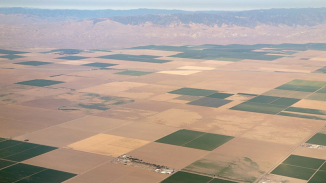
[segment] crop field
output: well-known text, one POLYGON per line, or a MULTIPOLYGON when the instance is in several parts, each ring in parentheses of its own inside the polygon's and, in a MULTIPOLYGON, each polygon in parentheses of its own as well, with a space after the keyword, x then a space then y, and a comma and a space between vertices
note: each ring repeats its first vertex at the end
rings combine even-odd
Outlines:
POLYGON ((257 45, 192 45, 185 46, 153 45, 122 49, 97 49, 39 48, 15 50, 0 50, 0 182, 18 182, 117 183, 124 182, 147 183, 157 182, 170 183, 257 183, 279 181, 299 183, 319 183, 325 181, 326 157, 323 149, 326 145, 326 106, 325 102, 326 88, 326 80, 324 71, 326 50, 324 44, 283 44, 277 45, 261 44, 257 45), (123 155, 130 156, 143 164, 135 164, 116 160, 123 155), (175 170, 172 174, 156 173, 155 169, 165 167, 175 170), (148 168, 149 164, 156 167, 148 168))

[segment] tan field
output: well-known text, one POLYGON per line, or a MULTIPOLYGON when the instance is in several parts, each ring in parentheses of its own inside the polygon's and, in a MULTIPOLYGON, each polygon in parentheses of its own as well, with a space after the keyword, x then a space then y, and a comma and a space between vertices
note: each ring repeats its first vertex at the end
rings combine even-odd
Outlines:
MULTIPOLYGON (((163 166, 176 170, 172 175, 179 171, 229 180, 236 183, 250 182, 255 183, 286 181, 290 183, 303 183, 308 181, 270 173, 290 155, 295 155, 326 160, 324 149, 303 147, 304 143, 317 133, 325 134, 326 117, 323 113, 326 109, 326 105, 324 100, 326 81, 325 73, 315 72, 325 66, 325 52, 314 50, 300 51, 287 48, 281 49, 285 53, 276 53, 278 48, 261 47, 249 54, 253 57, 233 58, 206 56, 199 53, 192 58, 173 57, 177 54, 182 54, 186 46, 172 51, 149 49, 116 49, 111 52, 86 50, 76 54, 66 54, 58 52, 46 52, 54 49, 37 48, 22 50, 27 52, 22 59, 0 59, 0 160, 7 160, 2 155, 1 143, 3 139, 35 144, 52 149, 20 161, 20 163, 76 174, 73 178, 64 181, 68 183, 157 183, 171 176, 152 171, 163 166), (117 158, 123 154, 155 167, 150 168, 121 161, 116 164, 117 158), (127 60, 96 58, 123 53, 129 56, 127 60), (149 59, 142 61, 128 60, 131 56, 147 57, 156 56, 153 60, 149 59), (288 111, 289 107, 296 108, 304 108, 303 112, 288 111), (254 55, 258 53, 266 53, 257 57, 267 60, 258 60, 254 55), (26 62, 32 60, 50 63, 32 63, 26 62), (67 59, 57 59, 67 55, 67 59), (118 64, 113 66, 105 64, 118 64)), ((17 151, 25 146, 11 146, 7 148, 17 151)), ((205 51, 205 45, 190 49, 205 51)))

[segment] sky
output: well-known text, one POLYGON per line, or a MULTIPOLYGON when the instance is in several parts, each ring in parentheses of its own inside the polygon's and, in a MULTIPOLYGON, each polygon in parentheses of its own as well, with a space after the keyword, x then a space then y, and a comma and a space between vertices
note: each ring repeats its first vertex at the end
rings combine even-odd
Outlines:
POLYGON ((259 9, 282 8, 303 8, 312 7, 316 8, 321 7, 326 7, 326 0, 0 0, 0 7, 22 7, 54 9, 124 9, 136 9, 140 8, 159 9, 174 9, 195 11, 200 10, 244 10, 259 9))

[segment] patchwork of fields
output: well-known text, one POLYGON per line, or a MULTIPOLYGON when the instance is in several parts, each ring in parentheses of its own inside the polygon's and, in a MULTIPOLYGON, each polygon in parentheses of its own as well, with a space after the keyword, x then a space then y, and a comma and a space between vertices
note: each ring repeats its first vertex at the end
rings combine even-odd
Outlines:
POLYGON ((10 182, 125 183, 150 183, 154 182, 173 183, 243 183, 256 182, 323 183, 326 179, 326 81, 325 73, 326 62, 326 44, 289 44, 273 45, 250 45, 144 46, 119 50, 96 49, 92 50, 66 49, 52 49, 0 50, 0 182, 10 182), (154 165, 176 170, 171 174, 161 174, 142 166, 132 166, 126 162, 119 164, 113 163, 117 157, 126 154, 148 165, 154 165))

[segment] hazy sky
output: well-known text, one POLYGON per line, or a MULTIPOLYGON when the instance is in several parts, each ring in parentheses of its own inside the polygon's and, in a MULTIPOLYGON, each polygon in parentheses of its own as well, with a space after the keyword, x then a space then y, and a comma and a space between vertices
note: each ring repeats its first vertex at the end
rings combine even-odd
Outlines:
POLYGON ((144 8, 167 9, 197 10, 242 10, 255 9, 278 8, 294 8, 317 7, 326 7, 326 0, 0 0, 0 7, 31 7, 40 8, 63 9, 131 9, 144 8))

